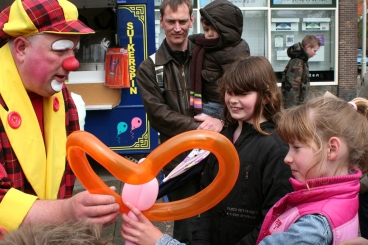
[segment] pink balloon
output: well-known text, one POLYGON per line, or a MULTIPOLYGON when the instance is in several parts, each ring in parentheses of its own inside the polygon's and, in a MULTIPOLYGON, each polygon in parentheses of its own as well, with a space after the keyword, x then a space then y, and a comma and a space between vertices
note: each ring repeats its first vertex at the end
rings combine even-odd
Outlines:
POLYGON ((131 130, 133 130, 140 127, 142 124, 142 120, 138 117, 134 117, 131 122, 131 130))
MULTIPOLYGON (((122 198, 125 202, 129 202, 138 209, 142 211, 149 209, 155 202, 157 198, 159 186, 158 182, 156 177, 147 183, 139 185, 134 185, 125 183, 122 190, 122 198)), ((130 211, 129 211, 127 216, 137 221, 137 217, 130 211)), ((129 241, 125 241, 125 245, 137 245, 134 243, 129 241)), ((139 160, 140 164, 146 158, 143 158, 139 160)))
POLYGON ((154 178, 149 182, 145 184, 139 185, 124 184, 122 191, 122 198, 125 202, 129 202, 134 206, 141 211, 143 211, 149 209, 155 202, 157 198, 159 186, 158 182, 156 178, 154 178))

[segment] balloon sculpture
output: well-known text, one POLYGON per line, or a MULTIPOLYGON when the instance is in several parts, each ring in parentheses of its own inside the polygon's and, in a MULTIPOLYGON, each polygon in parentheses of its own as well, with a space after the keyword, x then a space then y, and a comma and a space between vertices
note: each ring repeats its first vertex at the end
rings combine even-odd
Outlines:
MULTIPOLYGON (((156 178, 161 169, 174 158, 181 153, 195 148, 199 148, 211 151, 217 158, 219 163, 219 171, 215 179, 210 185, 200 192, 190 197, 178 201, 163 203, 155 203, 148 209, 142 212, 147 218, 153 221, 165 221, 182 219, 194 216, 211 208, 223 199, 232 189, 238 176, 240 165, 238 155, 232 143, 224 136, 218 133, 206 130, 194 130, 183 133, 172 138, 162 144, 155 149, 138 165, 119 155, 111 150, 94 136, 88 132, 82 131, 76 131, 69 135, 67 142, 67 155, 71 168, 85 188, 91 193, 112 195, 120 206, 120 213, 127 213, 129 210, 124 203, 126 197, 123 198, 111 189, 100 179, 91 167, 86 157, 85 152, 106 168, 110 173, 123 182, 134 185, 144 184, 156 178)), ((141 204, 134 203, 136 206, 141 204)))

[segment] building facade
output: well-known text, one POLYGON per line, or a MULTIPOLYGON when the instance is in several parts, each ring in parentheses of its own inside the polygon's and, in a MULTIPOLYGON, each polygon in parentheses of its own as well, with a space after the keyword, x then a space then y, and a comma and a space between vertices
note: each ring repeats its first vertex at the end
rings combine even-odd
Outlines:
MULTIPOLYGON (((316 56, 309 60, 311 83, 311 90, 317 92, 329 91, 345 100, 349 100, 356 96, 359 85, 357 79, 357 74, 358 22, 358 0, 229 0, 242 10, 244 18, 243 29, 243 38, 248 42, 252 55, 259 55, 267 57, 271 63, 278 77, 281 78, 281 73, 289 59, 286 54, 286 48, 295 42, 299 42, 306 34, 313 34, 321 39, 322 45, 316 56)), ((106 9, 116 9, 115 0, 69 0, 77 6, 81 15, 88 18, 91 25, 95 22, 95 15, 105 20, 106 9)), ((202 31, 200 19, 199 9, 215 0, 193 0, 195 23, 190 33, 197 33, 202 31)), ((163 0, 153 0, 155 5, 155 37, 156 49, 165 37, 159 23, 159 6, 163 0)), ((117 29, 112 25, 110 29, 106 28, 97 31, 93 38, 97 45, 102 37, 106 37, 112 41, 117 29)), ((14 0, 1 0, 0 9, 6 8, 14 0)))
MULTIPOLYGON (((293 44, 302 40, 304 36, 311 34, 317 36, 321 41, 321 46, 316 56, 309 60, 310 74, 312 91, 318 94, 328 91, 348 101, 355 97, 358 89, 357 78, 357 64, 356 60, 358 43, 357 0, 229 0, 242 10, 244 18, 242 37, 248 42, 252 55, 258 55, 267 57, 271 63, 278 78, 281 79, 281 74, 289 59, 286 53, 286 49, 293 44)), ((195 24, 190 33, 202 32, 199 9, 215 0, 193 0, 194 8, 195 24)), ((156 30, 156 48, 160 45, 165 36, 159 24, 159 6, 162 0, 155 0, 156 12, 155 16, 156 30)))

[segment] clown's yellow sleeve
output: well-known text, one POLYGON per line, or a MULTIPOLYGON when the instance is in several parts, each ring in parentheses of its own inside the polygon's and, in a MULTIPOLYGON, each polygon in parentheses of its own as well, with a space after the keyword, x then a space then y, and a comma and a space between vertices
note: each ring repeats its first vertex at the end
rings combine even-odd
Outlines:
POLYGON ((4 227, 8 232, 10 232, 16 229, 20 226, 28 212, 31 208, 34 203, 39 197, 32 195, 24 193, 22 191, 12 188, 11 188, 4 197, 0 205, 0 226, 4 227))

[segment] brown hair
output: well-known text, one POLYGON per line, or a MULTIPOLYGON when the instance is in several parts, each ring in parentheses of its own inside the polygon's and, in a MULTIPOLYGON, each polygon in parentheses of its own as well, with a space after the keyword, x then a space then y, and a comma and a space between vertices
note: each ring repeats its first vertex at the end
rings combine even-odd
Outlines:
POLYGON ((111 245, 111 243, 102 239, 102 226, 90 224, 90 223, 79 222, 77 223, 65 223, 57 225, 56 224, 42 225, 22 225, 16 230, 8 234, 5 232, 3 239, 0 240, 0 245, 63 245, 111 245))
POLYGON ((306 47, 306 45, 311 44, 309 45, 313 48, 322 46, 321 45, 320 39, 319 39, 313 35, 308 35, 303 38, 302 43, 303 47, 306 47))
POLYGON ((206 18, 202 16, 200 20, 202 24, 205 24, 207 26, 212 26, 212 25, 206 18))
POLYGON ((189 15, 192 15, 193 9, 193 7, 192 0, 165 0, 161 3, 160 8, 160 14, 163 18, 165 12, 165 8, 166 8, 168 4, 172 10, 176 11, 179 5, 184 4, 185 4, 188 6, 189 10, 189 15))
MULTIPOLYGON (((281 95, 277 86, 277 82, 275 74, 269 61, 265 57, 259 56, 249 56, 247 57, 242 57, 235 61, 225 72, 221 78, 219 84, 220 98, 223 104, 225 104, 225 93, 230 92, 239 95, 243 94, 245 92, 254 91, 258 93, 257 101, 254 109, 253 124, 256 130, 265 135, 269 135, 260 128, 260 121, 262 114, 268 121, 273 121, 273 118, 276 113, 280 112, 281 108, 281 95), (268 102, 265 106, 262 102, 265 98, 268 102)), ((224 108, 224 115, 227 122, 234 123, 237 121, 232 118, 230 113, 226 106, 224 108)))
POLYGON ((316 150, 318 155, 314 164, 310 170, 316 166, 324 159, 326 151, 323 151, 326 142, 332 137, 337 137, 341 140, 346 143, 348 152, 346 158, 349 163, 348 167, 350 168, 354 166, 359 168, 365 172, 368 155, 368 118, 367 114, 368 108, 368 101, 363 98, 357 98, 352 101, 357 105, 357 110, 349 103, 336 97, 330 97, 322 96, 310 100, 303 104, 289 109, 285 111, 278 121, 276 131, 282 140, 286 142, 291 143, 296 140, 300 142, 308 145, 316 150))

